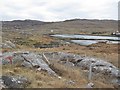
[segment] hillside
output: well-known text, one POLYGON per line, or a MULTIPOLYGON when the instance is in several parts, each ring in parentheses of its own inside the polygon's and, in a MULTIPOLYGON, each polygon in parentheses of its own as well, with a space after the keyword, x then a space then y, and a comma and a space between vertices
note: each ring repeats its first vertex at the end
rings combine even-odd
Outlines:
POLYGON ((69 20, 57 22, 46 22, 34 20, 21 20, 7 21, 3 21, 3 27, 2 25, 3 31, 6 30, 32 30, 39 31, 37 32, 41 31, 40 34, 45 34, 50 33, 51 28, 54 32, 55 33, 65 33, 76 34, 74 33, 78 34, 81 33, 90 34, 94 33, 103 34, 109 34, 115 31, 117 31, 117 21, 113 20, 95 20, 79 19, 71 19, 73 20, 69 20))
POLYGON ((113 20, 97 20, 77 19, 71 19, 73 20, 68 20, 57 22, 46 22, 35 20, 20 20, 6 21, 2 21, 2 35, 1 37, 2 41, 0 45, 2 54, 1 52, 0 58, 2 61, 0 64, 1 67, 2 65, 2 76, 0 79, 0 87, 7 88, 5 87, 12 88, 20 87, 31 88, 90 88, 88 87, 95 88, 119 88, 120 84, 117 80, 120 75, 116 74, 118 73, 118 57, 120 49, 118 47, 119 44, 107 43, 106 41, 104 42, 93 44, 86 46, 84 46, 70 42, 65 39, 55 38, 57 37, 51 37, 50 34, 81 34, 104 35, 108 35, 110 36, 112 32, 117 31, 117 21, 113 20), (91 69, 92 75, 91 80, 90 77, 90 66, 93 68, 91 69), (94 65, 93 67, 91 66, 94 65), (3 80, 4 82, 1 81, 3 80))

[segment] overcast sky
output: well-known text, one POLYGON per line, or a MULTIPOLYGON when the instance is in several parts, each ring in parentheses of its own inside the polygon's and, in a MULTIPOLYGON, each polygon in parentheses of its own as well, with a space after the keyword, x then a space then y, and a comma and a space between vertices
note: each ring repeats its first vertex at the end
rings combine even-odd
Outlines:
POLYGON ((59 21, 69 19, 79 18, 84 19, 118 19, 118 1, 120 0, 0 0, 0 20, 6 20, 27 19, 32 19, 44 21, 59 21))

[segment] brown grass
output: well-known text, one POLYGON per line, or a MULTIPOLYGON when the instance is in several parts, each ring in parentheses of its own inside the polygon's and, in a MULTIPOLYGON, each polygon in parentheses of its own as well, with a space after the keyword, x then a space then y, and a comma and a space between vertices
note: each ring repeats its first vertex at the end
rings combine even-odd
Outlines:
MULTIPOLYGON (((82 88, 86 87, 87 83, 88 83, 87 74, 88 73, 86 73, 79 68, 75 67, 69 67, 59 63, 57 61, 53 61, 51 62, 52 64, 52 68, 58 75, 62 77, 60 80, 59 78, 49 75, 48 74, 48 73, 44 71, 41 71, 39 72, 34 69, 33 69, 22 67, 19 65, 4 65, 2 69, 3 76, 4 75, 21 75, 27 77, 31 82, 31 84, 27 87, 30 88, 82 88), (70 84, 69 81, 71 80, 75 82, 74 84, 70 84)), ((100 79, 97 80, 93 80, 94 84, 95 82, 95 87, 111 87, 113 86, 107 83, 105 83, 100 79)))
MULTIPOLYGON (((88 56, 100 58, 104 59, 112 63, 117 66, 118 62, 118 55, 117 48, 118 50, 118 45, 113 45, 99 44, 92 45, 88 47, 82 46, 75 44, 66 45, 55 48, 33 48, 32 45, 33 44, 37 42, 43 43, 49 43, 52 41, 57 41, 58 39, 48 37, 42 34, 49 34, 51 29, 55 30, 54 31, 54 33, 69 34, 90 34, 96 31, 97 32, 106 32, 102 35, 109 35, 113 32, 117 30, 117 22, 105 21, 100 21, 102 22, 96 21, 88 21, 90 20, 84 21, 85 20, 81 21, 77 21, 59 22, 43 25, 33 26, 29 27, 21 28, 21 30, 17 31, 13 29, 9 30, 9 26, 7 26, 8 28, 8 30, 3 30, 2 40, 11 40, 13 43, 16 37, 17 39, 18 37, 23 38, 23 40, 29 45, 17 45, 17 48, 15 49, 2 49, 4 53, 5 52, 21 50, 37 52, 63 52, 72 53, 84 56, 88 56), (27 36, 23 34, 23 35, 18 32, 22 32, 20 31, 24 30, 28 32, 32 32, 32 35, 27 35, 27 36), (30 29, 34 29, 34 31, 32 30, 30 29), (91 48, 94 47, 96 48, 91 48)), ((81 70, 81 69, 74 67, 75 68, 67 67, 59 63, 54 61, 53 63, 52 69, 55 70, 56 73, 62 77, 62 79, 59 79, 55 77, 48 75, 47 73, 43 71, 39 72, 36 72, 36 70, 27 68, 21 67, 18 65, 7 65, 3 66, 2 71, 3 75, 22 75, 26 77, 32 82, 28 87, 37 88, 50 88, 54 87, 58 88, 62 88, 73 87, 71 88, 85 87, 88 82, 87 77, 87 75, 88 73, 81 70), (75 81, 75 84, 68 84, 65 82, 69 82, 67 81, 71 80, 75 81)), ((109 84, 102 81, 105 81, 105 79, 101 80, 101 77, 98 77, 100 78, 92 81, 95 83, 95 87, 100 87, 104 88, 107 87, 111 87, 113 86, 109 84)), ((12 27, 15 25, 11 26, 12 27)))

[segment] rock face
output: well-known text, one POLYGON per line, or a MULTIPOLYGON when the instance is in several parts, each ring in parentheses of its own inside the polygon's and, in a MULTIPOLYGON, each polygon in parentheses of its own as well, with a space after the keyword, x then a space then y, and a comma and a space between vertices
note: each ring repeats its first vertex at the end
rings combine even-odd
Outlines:
MULTIPOLYGON (((118 81, 112 82, 111 83, 115 84, 115 87, 119 87, 120 86, 120 82, 117 82, 120 81, 120 73, 118 68, 112 64, 103 60, 97 58, 93 58, 85 56, 83 56, 72 54, 60 52, 56 53, 56 52, 54 53, 45 53, 46 56, 49 57, 49 60, 58 60, 58 62, 65 64, 67 66, 76 66, 81 68, 82 69, 89 70, 90 67, 90 65, 92 70, 91 71, 96 74, 96 73, 100 73, 106 75, 107 75, 114 78, 118 80, 118 81)), ((87 87, 92 88, 89 84, 87 87)))
POLYGON ((114 88, 117 88, 115 89, 120 88, 120 78, 117 78, 112 80, 114 88))
POLYGON ((89 68, 91 64, 92 66, 92 71, 96 73, 102 73, 107 75, 111 75, 117 77, 118 77, 118 71, 117 67, 116 67, 110 63, 102 60, 97 60, 99 59, 86 57, 84 58, 83 59, 83 60, 76 64, 78 66, 82 68, 90 69, 89 68))
MULTIPOLYGON (((53 52, 51 53, 47 52, 49 53, 44 53, 44 54, 50 62, 50 60, 56 60, 61 63, 66 65, 67 66, 72 66, 70 67, 76 66, 86 70, 87 69, 88 71, 91 65, 91 71, 94 73, 100 73, 113 77, 118 78, 120 77, 119 70, 119 69, 112 64, 108 62, 104 61, 106 60, 102 60, 95 58, 94 58, 83 56, 72 54, 60 52, 53 52)), ((43 55, 41 54, 39 54, 31 52, 25 51, 27 52, 21 51, 17 51, 19 52, 9 52, 3 53, 0 57, 0 58, 2 61, 1 65, 2 64, 8 64, 21 63, 21 67, 22 66, 29 68, 34 68, 38 71, 45 70, 43 71, 49 72, 47 73, 55 76, 57 75, 49 66, 47 62, 43 59, 43 55)), ((118 84, 120 83, 118 82, 117 82, 118 84)))
MULTIPOLYGON (((116 77, 120 77, 118 68, 113 65, 110 63, 103 60, 100 60, 96 58, 84 57, 83 57, 79 55, 70 54, 68 53, 59 52, 57 53, 45 53, 45 54, 49 61, 50 60, 57 60, 62 63, 68 66, 77 66, 83 69, 88 69, 88 71, 91 64, 92 66, 92 71, 96 73, 102 73, 108 75, 114 76, 116 77)), ((27 67, 36 68, 38 70, 44 70, 48 72, 50 74, 54 74, 55 76, 55 73, 49 66, 45 61, 42 56, 42 55, 30 52, 18 51, 20 52, 7 52, 2 54, 0 59, 2 59, 2 62, 3 66, 5 64, 12 64, 20 62, 22 66, 27 67)))
MULTIPOLYGON (((29 63, 30 68, 31 67, 35 67, 39 69, 36 70, 45 70, 50 74, 54 74, 55 76, 55 73, 49 66, 42 58, 43 57, 34 53, 30 53, 28 54, 23 54, 22 56, 27 63, 29 63), (31 66, 30 67, 30 65, 31 65, 31 66)), ((23 63, 24 63, 24 62, 23 61, 23 63)))
POLYGON ((42 55, 39 55, 35 53, 27 52, 20 51, 18 52, 9 52, 3 53, 1 57, 2 58, 2 62, 3 66, 5 64, 10 64, 21 63, 21 66, 27 67, 36 68, 36 70, 39 70, 37 71, 42 70, 49 72, 47 73, 51 74, 56 75, 55 73, 44 60, 43 61, 42 55))
POLYGON ((0 79, 0 83, 3 88, 25 88, 29 83, 30 85, 30 83, 27 78, 19 76, 2 76, 0 79))
POLYGON ((95 58, 88 57, 72 54, 60 52, 58 53, 48 53, 44 54, 48 57, 49 57, 49 60, 56 60, 56 57, 58 61, 65 63, 65 62, 69 63, 70 62, 74 64, 73 66, 77 66, 83 69, 85 69, 89 70, 90 65, 92 65, 92 72, 97 73, 101 73, 112 76, 119 77, 120 77, 119 73, 118 75, 119 71, 118 68, 114 66, 114 65, 110 63, 105 61, 106 60, 102 60, 95 58))

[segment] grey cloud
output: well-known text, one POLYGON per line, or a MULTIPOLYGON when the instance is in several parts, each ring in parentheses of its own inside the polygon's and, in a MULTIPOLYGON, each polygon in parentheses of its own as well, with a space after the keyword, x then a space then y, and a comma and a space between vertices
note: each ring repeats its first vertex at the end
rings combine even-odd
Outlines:
POLYGON ((1 0, 0 3, 2 3, 2 5, 0 7, 0 11, 1 11, 0 15, 0 19, 4 20, 21 19, 37 19, 47 21, 53 21, 69 19, 74 18, 84 18, 101 19, 115 19, 119 18, 117 16, 118 11, 117 8, 117 4, 118 0, 91 0, 93 1, 87 0, 1 0))

